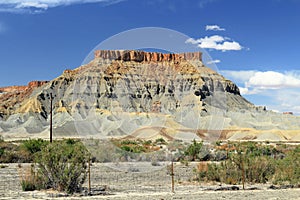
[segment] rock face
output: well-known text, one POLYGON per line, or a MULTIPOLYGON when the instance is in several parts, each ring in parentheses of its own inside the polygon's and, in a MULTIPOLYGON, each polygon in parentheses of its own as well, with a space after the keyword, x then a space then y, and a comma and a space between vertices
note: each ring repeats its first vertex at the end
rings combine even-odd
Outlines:
POLYGON ((62 75, 49 82, 30 82, 28 86, 0 88, 0 131, 6 137, 33 137, 43 137, 48 134, 49 126, 50 100, 50 94, 53 94, 53 116, 54 132, 57 137, 75 136, 86 137, 122 137, 129 136, 150 138, 161 137, 183 139, 192 139, 196 137, 215 138, 239 137, 227 130, 236 130, 236 127, 263 130, 275 129, 282 130, 299 128, 300 124, 297 117, 276 114, 255 106, 242 97, 238 88, 234 83, 203 65, 200 52, 174 54, 170 53, 160 53, 126 50, 96 50, 94 60, 73 70, 65 70, 62 75))
POLYGON ((0 93, 4 93, 19 92, 23 92, 27 90, 32 90, 36 88, 37 87, 39 87, 47 83, 49 81, 32 81, 30 82, 29 82, 27 86, 15 86, 1 87, 0 89, 0 93))
POLYGON ((4 87, 0 88, 0 93, 5 93, 18 92, 26 90, 27 86, 7 86, 9 87, 4 87))
POLYGON ((20 105, 25 99, 29 98, 32 92, 37 88, 42 86, 47 83, 49 82, 47 81, 30 81, 27 86, 18 86, 4 87, 0 88, 0 116, 9 116, 9 115, 14 113, 17 105, 20 105))
POLYGON ((202 53, 200 52, 193 52, 177 54, 171 53, 165 53, 149 52, 129 50, 96 50, 94 54, 95 58, 99 58, 113 60, 127 61, 142 62, 165 62, 163 61, 172 62, 180 62, 184 60, 197 60, 202 61, 202 53))
POLYGON ((28 83, 27 89, 34 89, 38 87, 40 87, 45 84, 49 82, 47 81, 32 81, 28 83))

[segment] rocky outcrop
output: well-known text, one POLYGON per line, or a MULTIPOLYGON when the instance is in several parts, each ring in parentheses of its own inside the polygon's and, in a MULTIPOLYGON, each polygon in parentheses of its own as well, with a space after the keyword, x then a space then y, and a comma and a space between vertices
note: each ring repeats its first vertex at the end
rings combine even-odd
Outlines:
POLYGON ((0 93, 7 93, 16 92, 20 92, 26 90, 27 86, 9 86, 7 87, 1 87, 0 89, 0 93))
POLYGON ((31 82, 26 86, 1 88, 0 103, 0 132, 19 133, 46 133, 49 126, 50 102, 50 95, 53 95, 53 117, 54 133, 63 135, 78 133, 97 135, 102 137, 138 134, 145 135, 147 132, 153 136, 157 132, 167 134, 178 134, 190 137, 196 133, 209 138, 208 130, 212 130, 213 135, 224 128, 237 127, 244 127, 256 129, 287 129, 286 125, 290 124, 295 129, 300 126, 300 122, 295 116, 286 116, 282 119, 277 115, 255 106, 240 95, 239 89, 234 83, 220 75, 215 71, 204 66, 201 60, 202 52, 182 53, 178 54, 168 53, 160 53, 126 50, 96 50, 94 59, 89 63, 72 70, 65 70, 62 75, 49 82, 31 82), (160 130, 168 130, 167 133, 160 130))
POLYGON ((40 87, 49 82, 47 81, 30 81, 27 86, 18 86, 4 87, 0 88, 0 114, 7 117, 9 115, 15 113, 16 109, 21 105, 18 104, 22 104, 25 100, 29 98, 32 93, 35 89, 40 87))
POLYGON ((149 52, 130 50, 96 50, 94 54, 95 58, 99 58, 113 60, 127 61, 142 62, 165 62, 163 61, 170 62, 180 62, 184 60, 195 60, 202 61, 202 53, 200 52, 178 53, 180 54, 170 53, 165 53, 149 52))
MULTIPOLYGON (((46 120, 50 110, 49 101, 51 92, 54 97, 54 110, 58 113, 71 113, 75 110, 84 108, 88 109, 92 106, 103 110, 119 110, 125 112, 149 112, 167 114, 173 114, 183 110, 196 109, 198 113, 205 111, 205 105, 210 105, 212 96, 217 93, 236 95, 242 100, 239 103, 245 108, 251 104, 243 99, 240 95, 238 87, 233 83, 202 64, 202 52, 193 52, 176 54, 172 53, 162 53, 127 50, 97 50, 93 61, 86 65, 73 70, 68 69, 64 71, 62 75, 47 84, 41 92, 36 92, 36 96, 30 96, 34 89, 46 84, 48 82, 34 81, 29 83, 28 86, 23 86, 18 88, 18 93, 8 93, 1 96, 2 102, 0 109, 0 114, 8 116, 15 113, 22 113, 31 112, 40 113, 46 120), (83 94, 78 94, 78 97, 74 97, 74 92, 85 91, 83 94), (95 102, 89 102, 89 97, 93 97, 95 102), (97 90, 91 92, 91 87, 97 90), (76 104, 73 99, 77 99, 76 104)), ((220 106, 221 104, 216 104, 211 106, 220 106)))
POLYGON ((49 82, 50 81, 32 81, 28 83, 27 89, 33 89, 39 87, 40 87, 45 84, 49 82))
POLYGON ((47 83, 49 81, 33 81, 29 82, 27 86, 15 86, 1 87, 0 90, 1 93, 6 93, 19 92, 23 92, 27 90, 32 90, 37 87, 39 87, 47 83))

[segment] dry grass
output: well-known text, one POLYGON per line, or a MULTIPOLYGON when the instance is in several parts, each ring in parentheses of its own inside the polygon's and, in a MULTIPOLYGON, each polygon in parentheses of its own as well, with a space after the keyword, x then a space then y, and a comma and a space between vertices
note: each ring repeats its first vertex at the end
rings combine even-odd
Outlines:
POLYGON ((29 166, 21 167, 23 166, 19 165, 18 173, 19 172, 20 181, 22 188, 23 191, 32 191, 38 189, 39 189, 39 179, 35 170, 34 164, 32 164, 29 166))
POLYGON ((208 170, 208 163, 206 162, 199 162, 201 163, 197 164, 197 172, 201 173, 202 172, 207 172, 208 170))

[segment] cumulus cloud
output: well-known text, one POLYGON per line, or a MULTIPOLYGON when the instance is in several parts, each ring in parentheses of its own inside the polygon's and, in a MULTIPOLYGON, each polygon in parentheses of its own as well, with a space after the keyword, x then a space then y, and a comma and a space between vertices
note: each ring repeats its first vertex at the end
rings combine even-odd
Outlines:
POLYGON ((0 12, 13 12, 17 13, 36 12, 43 11, 49 9, 47 8, 51 8, 59 6, 66 6, 74 4, 95 3, 101 3, 99 2, 107 3, 116 3, 122 1, 120 0, 9 0, 11 1, 4 0, 0 0, 0 12))
POLYGON ((190 38, 186 40, 186 43, 190 43, 196 45, 196 43, 198 47, 208 49, 212 49, 224 51, 230 51, 234 50, 237 51, 242 49, 243 47, 237 42, 233 41, 229 38, 226 38, 222 36, 218 35, 214 35, 212 36, 207 36, 203 38, 198 39, 190 38))
POLYGON ((270 108, 275 110, 279 110, 282 112, 286 111, 290 111, 297 115, 300 115, 300 106, 299 104, 300 100, 300 88, 295 88, 291 89, 285 89, 284 92, 279 90, 272 93, 271 98, 274 98, 277 103, 278 101, 278 104, 271 105, 269 106, 270 108))
POLYGON ((243 94, 254 94, 262 92, 265 90, 274 90, 288 88, 300 88, 300 76, 299 76, 294 72, 289 71, 281 73, 280 72, 272 71, 264 71, 266 72, 252 70, 236 71, 226 70, 220 71, 222 73, 221 74, 237 83, 243 91, 243 94))
POLYGON ((300 89, 300 79, 294 77, 290 75, 285 74, 273 71, 269 71, 265 72, 256 72, 246 83, 247 88, 251 87, 261 89, 272 89, 291 88, 295 88, 299 87, 300 89))
POLYGON ((246 82, 252 77, 254 76, 256 72, 258 72, 259 71, 251 70, 243 70, 239 71, 227 70, 221 70, 220 73, 224 76, 235 81, 236 82, 244 84, 246 82))
POLYGON ((207 64, 216 64, 222 62, 220 60, 216 59, 217 60, 212 60, 207 62, 207 64))
POLYGON ((300 79, 300 70, 289 70, 291 71, 286 71, 285 74, 289 76, 296 77, 294 78, 300 79))
POLYGON ((220 71, 222 75, 236 83, 239 86, 240 92, 243 95, 251 96, 251 99, 260 99, 260 101, 266 102, 268 108, 274 110, 279 110, 280 112, 287 111, 291 111, 297 114, 300 114, 300 71, 293 70, 293 71, 278 72, 274 71, 262 71, 250 70, 238 71, 224 70, 220 71))
POLYGON ((208 31, 225 31, 225 29, 220 27, 221 26, 215 25, 206 25, 206 26, 205 30, 208 31))
POLYGON ((240 87, 239 88, 241 95, 244 95, 248 93, 248 88, 240 87))
POLYGON ((48 9, 48 4, 44 3, 34 2, 25 2, 18 4, 14 7, 17 9, 32 8, 40 9, 44 9, 44 10, 48 9))

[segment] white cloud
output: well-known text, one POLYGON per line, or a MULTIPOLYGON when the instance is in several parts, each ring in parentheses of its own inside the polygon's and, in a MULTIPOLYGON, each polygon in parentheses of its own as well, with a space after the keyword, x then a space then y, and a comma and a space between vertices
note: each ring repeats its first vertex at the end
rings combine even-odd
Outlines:
POLYGON ((243 87, 248 89, 247 91, 251 93, 252 94, 254 94, 254 90, 256 93, 265 90, 273 90, 287 88, 300 88, 300 78, 295 71, 287 71, 283 73, 278 72, 274 71, 268 71, 264 72, 252 70, 236 71, 226 70, 224 70, 219 72, 227 78, 233 80, 233 81, 244 85, 243 87))
POLYGON ((300 70, 289 70, 291 71, 286 71, 285 74, 296 78, 299 79, 300 79, 300 70))
POLYGON ((283 91, 278 91, 272 93, 274 94, 270 97, 273 97, 278 103, 277 105, 273 105, 269 106, 271 108, 276 110, 280 110, 282 112, 288 111, 298 115, 300 115, 300 104, 299 106, 300 98, 300 89, 296 88, 292 88, 294 89, 287 89, 283 91))
POLYGON ((31 8, 42 9, 47 10, 48 8, 48 4, 36 2, 25 2, 18 4, 14 7, 17 9, 31 8))
POLYGON ((240 93, 242 95, 244 95, 248 93, 249 92, 248 89, 249 88, 239 87, 240 93))
POLYGON ((238 71, 224 70, 220 71, 222 75, 236 83, 239 87, 241 95, 251 95, 251 99, 259 99, 267 104, 267 108, 274 110, 278 110, 281 112, 287 111, 291 111, 299 115, 300 115, 300 71, 293 70, 293 71, 278 72, 274 71, 265 71, 265 72, 253 70, 238 71))
POLYGON ((100 3, 100 2, 113 4, 111 3, 117 3, 121 1, 122 0, 8 0, 0 0, 0 12, 13 12, 18 13, 35 12, 47 10, 49 8, 51 8, 61 6, 66 6, 74 4, 95 3, 100 3))
POLYGON ((221 26, 215 25, 206 25, 206 29, 205 27, 206 31, 225 31, 225 29, 220 27, 221 26))
POLYGON ((185 43, 189 43, 194 44, 200 43, 198 41, 193 38, 190 38, 186 40, 185 43))
POLYGON ((234 41, 230 40, 230 38, 226 38, 222 36, 216 35, 212 35, 214 36, 207 36, 203 38, 198 39, 188 38, 190 39, 186 40, 186 43, 197 44, 199 48, 212 49, 224 51, 239 50, 240 50, 243 48, 239 43, 234 41))
POLYGON ((261 89, 274 89, 291 88, 295 88, 299 87, 300 89, 300 79, 293 77, 293 76, 277 72, 272 71, 268 71, 266 72, 257 72, 247 81, 245 85, 249 88, 250 87, 261 89))
POLYGON ((207 64, 216 64, 222 62, 220 60, 216 59, 217 60, 212 60, 207 62, 207 64))
POLYGON ((253 70, 245 70, 237 71, 227 70, 223 70, 219 72, 221 73, 221 74, 229 79, 235 80, 237 82, 242 83, 240 82, 244 83, 247 82, 250 78, 254 76, 257 71, 253 70))

